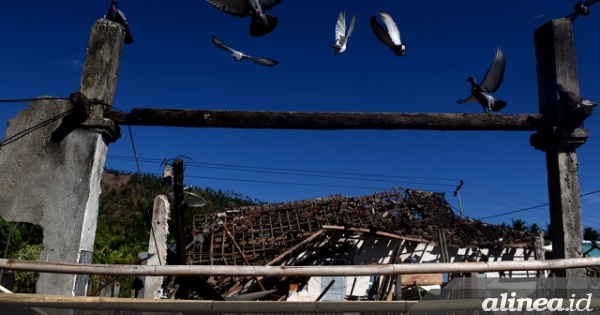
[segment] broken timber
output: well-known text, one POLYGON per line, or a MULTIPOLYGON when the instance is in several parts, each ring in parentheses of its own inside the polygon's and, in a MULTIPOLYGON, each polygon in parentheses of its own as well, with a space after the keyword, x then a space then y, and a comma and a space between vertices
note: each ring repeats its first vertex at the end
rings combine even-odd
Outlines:
POLYGON ((506 115, 472 114, 424 113, 368 113, 346 112, 280 112, 256 111, 202 110, 134 108, 128 113, 110 111, 104 116, 118 124, 138 126, 198 127, 211 128, 285 129, 324 130, 342 130, 347 129, 364 130, 368 129, 379 130, 409 129, 420 130, 491 130, 514 131, 536 131, 541 128, 543 115, 534 114, 506 115))

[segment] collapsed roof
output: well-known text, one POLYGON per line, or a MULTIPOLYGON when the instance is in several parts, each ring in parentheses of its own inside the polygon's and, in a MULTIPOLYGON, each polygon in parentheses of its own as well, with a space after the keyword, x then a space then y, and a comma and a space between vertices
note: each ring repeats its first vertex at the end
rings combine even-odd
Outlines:
POLYGON ((223 213, 194 216, 194 233, 202 233, 204 241, 191 248, 188 252, 188 264, 233 265, 245 265, 244 258, 250 265, 270 265, 280 260, 283 255, 288 254, 302 246, 319 240, 323 230, 342 230, 358 233, 374 233, 390 237, 434 244, 438 243, 437 228, 443 228, 448 247, 468 247, 489 248, 512 247, 530 247, 533 238, 532 234, 474 220, 460 217, 454 213, 442 194, 406 189, 393 189, 361 197, 333 195, 329 197, 275 204, 267 204, 231 209, 223 213), (236 242, 231 241, 232 236, 236 242))

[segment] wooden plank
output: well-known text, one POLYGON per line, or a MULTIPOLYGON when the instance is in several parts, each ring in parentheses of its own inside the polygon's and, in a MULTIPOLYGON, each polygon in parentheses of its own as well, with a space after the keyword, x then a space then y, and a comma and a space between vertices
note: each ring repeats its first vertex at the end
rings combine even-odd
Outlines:
POLYGON ((319 230, 321 231, 316 232, 307 238, 291 248, 279 255, 274 259, 266 263, 265 266, 270 266, 276 263, 300 247, 312 241, 319 236, 325 232, 325 230, 319 230))
POLYGON ((418 237, 404 236, 392 233, 381 231, 376 231, 374 232, 369 229, 365 228, 348 228, 343 226, 323 225, 322 228, 325 229, 340 230, 344 230, 362 233, 374 233, 374 234, 388 237, 396 239, 406 240, 410 240, 419 242, 424 243, 431 243, 424 239, 418 237))
MULTIPOLYGON (((250 264, 246 256, 242 250, 238 245, 233 235, 232 236, 230 232, 224 223, 223 225, 222 223, 222 227, 227 234, 231 239, 234 245, 239 253, 246 264, 246 265, 250 265, 250 264)), ((258 284, 262 291, 266 291, 265 287, 263 285, 260 280, 257 276, 254 276, 254 278, 258 284)))

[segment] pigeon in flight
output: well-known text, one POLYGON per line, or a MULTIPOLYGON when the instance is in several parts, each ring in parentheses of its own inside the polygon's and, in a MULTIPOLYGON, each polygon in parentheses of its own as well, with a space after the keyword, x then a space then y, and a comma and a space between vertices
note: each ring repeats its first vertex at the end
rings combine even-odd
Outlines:
POLYGON ((589 7, 594 4, 598 2, 600 2, 600 0, 586 0, 585 2, 581 1, 578 2, 574 7, 575 12, 574 12, 565 18, 569 20, 572 22, 574 22, 576 18, 580 15, 586 16, 589 15, 589 7))
POLYGON ((117 0, 111 0, 112 3, 105 18, 120 24, 124 26, 126 32, 124 42, 126 44, 130 44, 134 41, 129 28, 127 20, 125 16, 122 11, 118 9, 117 0))
POLYGON ((497 48, 495 54, 494 60, 484 76, 482 83, 478 85, 474 77, 471 76, 467 78, 467 81, 471 82, 471 95, 465 99, 461 100, 457 100, 458 105, 467 102, 479 102, 483 108, 485 113, 498 112, 507 105, 507 102, 494 98, 491 94, 495 93, 502 83, 505 70, 505 57, 501 48, 497 48))
POLYGON ((251 16, 250 35, 254 37, 258 37, 263 36, 273 31, 278 22, 278 18, 265 13, 262 11, 269 10, 281 2, 281 0, 205 0, 215 7, 229 14, 239 17, 251 16))
POLYGON ((574 110, 581 107, 590 107, 592 108, 597 106, 598 104, 592 101, 585 99, 581 96, 573 92, 566 90, 563 85, 557 83, 556 87, 559 94, 559 103, 564 106, 570 109, 574 110))
POLYGON ((400 32, 397 25, 389 14, 383 11, 379 11, 381 18, 387 29, 387 30, 376 20, 376 16, 373 16, 370 21, 371 28, 376 36, 380 41, 391 49, 395 55, 400 56, 404 56, 406 52, 406 47, 402 42, 400 36, 400 32))
POLYGON ((213 43, 218 47, 222 49, 232 53, 232 57, 238 61, 240 61, 243 59, 248 59, 265 66, 275 66, 280 62, 267 58, 255 58, 245 54, 243 52, 237 51, 225 45, 217 38, 213 34, 212 39, 213 43))
POLYGON ((357 16, 353 15, 348 29, 346 34, 346 22, 345 13, 346 12, 342 11, 339 16, 336 24, 335 31, 335 45, 332 45, 335 54, 338 55, 344 52, 346 49, 347 42, 351 35, 355 24, 356 17, 357 16))

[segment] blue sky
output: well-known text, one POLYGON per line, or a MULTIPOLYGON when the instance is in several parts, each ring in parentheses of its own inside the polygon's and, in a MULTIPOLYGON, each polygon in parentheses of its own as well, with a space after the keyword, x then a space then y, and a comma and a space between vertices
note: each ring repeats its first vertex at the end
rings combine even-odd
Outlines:
MULTIPOLYGON (((279 25, 271 34, 255 39, 248 34, 250 19, 226 15, 202 0, 174 1, 142 1, 120 0, 119 5, 128 18, 135 43, 124 46, 114 106, 125 111, 138 107, 230 110, 467 113, 482 113, 482 108, 476 103, 457 105, 455 100, 469 96, 468 75, 481 79, 494 57, 494 48, 500 46, 506 52, 507 66, 504 82, 495 96, 508 102, 503 114, 538 113, 536 70, 533 36, 535 29, 550 19, 568 16, 575 1, 542 0, 522 1, 407 1, 389 0, 367 1, 283 1, 268 13, 279 17, 279 25), (369 19, 380 10, 387 11, 396 20, 407 48, 406 57, 397 57, 377 40, 369 26, 369 19), (345 9, 347 18, 357 14, 356 26, 345 53, 336 57, 333 52, 335 22, 340 11, 345 9), (270 69, 248 61, 237 62, 210 42, 213 34, 227 45, 257 57, 273 58, 281 63, 270 69)), ((267 202, 291 201, 338 194, 358 196, 397 187, 446 192, 448 201, 458 210, 458 203, 452 193, 461 178, 465 181, 460 193, 465 214, 476 219, 548 203, 545 155, 528 144, 531 132, 465 131, 317 131, 132 127, 133 137, 143 172, 160 173, 162 159, 183 155, 192 158, 185 172, 188 184, 233 191, 267 202)), ((82 66, 92 24, 106 13, 111 1, 41 1, 23 0, 4 3, 1 21, 0 36, 5 43, 0 51, 0 99, 46 96, 67 96, 78 89, 82 66)), ((591 7, 592 15, 578 18, 574 26, 581 95, 600 102, 597 74, 600 70, 600 62, 597 57, 600 5, 591 7)), ((595 114, 585 123, 592 137, 578 151, 581 194, 600 190, 596 157, 600 154, 600 128, 595 114)), ((107 168, 136 172, 128 130, 124 128, 123 137, 109 147, 107 168)), ((487 220, 496 223, 518 219, 543 225, 549 222, 547 206, 487 220)), ((600 230, 600 193, 582 199, 584 224, 600 230)), ((0 120, 5 122, 28 104, 3 104, 0 120)))

